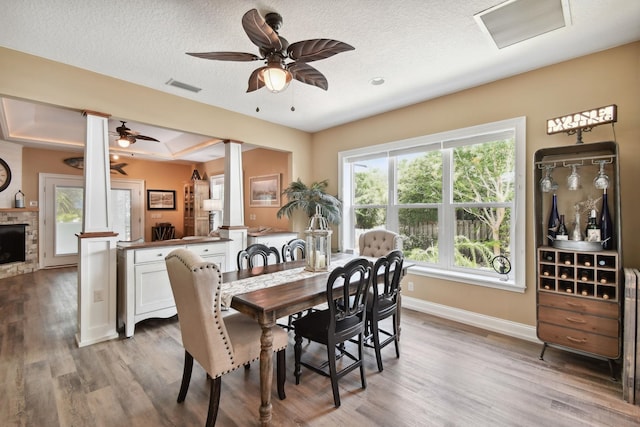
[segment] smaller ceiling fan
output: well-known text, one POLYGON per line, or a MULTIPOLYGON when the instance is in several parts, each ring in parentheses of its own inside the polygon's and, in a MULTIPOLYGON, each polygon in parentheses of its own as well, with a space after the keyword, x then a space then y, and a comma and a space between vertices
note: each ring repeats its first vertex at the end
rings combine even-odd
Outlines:
POLYGON ((158 142, 160 141, 150 136, 141 135, 139 132, 133 131, 127 127, 125 121, 121 121, 122 125, 117 127, 116 130, 117 134, 113 134, 119 137, 116 141, 120 147, 125 148, 134 143, 135 143, 137 139, 158 142))
POLYGON ((187 55, 210 60, 250 62, 258 60, 266 62, 265 66, 255 69, 249 77, 247 92, 255 91, 265 86, 272 92, 276 93, 284 90, 292 79, 327 91, 329 83, 323 74, 307 63, 324 59, 343 52, 354 50, 353 46, 343 42, 331 39, 313 39, 300 41, 290 44, 284 37, 280 36, 278 32, 282 24, 282 16, 274 12, 269 13, 263 18, 256 9, 251 9, 242 16, 242 26, 251 42, 258 47, 260 56, 251 53, 239 52, 204 52, 198 53, 188 52, 187 55), (294 61, 287 63, 286 59, 294 61))

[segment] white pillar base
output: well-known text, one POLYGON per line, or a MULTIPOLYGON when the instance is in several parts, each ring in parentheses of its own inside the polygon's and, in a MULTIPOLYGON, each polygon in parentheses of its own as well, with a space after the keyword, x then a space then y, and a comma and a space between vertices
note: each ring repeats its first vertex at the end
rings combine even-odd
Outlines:
POLYGON ((79 236, 78 294, 78 331, 76 335, 76 340, 79 347, 85 346, 119 337, 116 326, 117 303, 116 288, 116 255, 117 233, 83 233, 79 236))

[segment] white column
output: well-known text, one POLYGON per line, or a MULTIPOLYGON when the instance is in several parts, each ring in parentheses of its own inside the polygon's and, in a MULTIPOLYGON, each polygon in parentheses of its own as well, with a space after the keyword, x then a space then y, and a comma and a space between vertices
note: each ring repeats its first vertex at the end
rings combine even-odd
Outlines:
POLYGON ((108 115, 92 112, 84 112, 87 119, 87 136, 84 155, 84 195, 83 230, 79 236, 78 251, 79 255, 78 278, 78 330, 76 341, 80 347, 119 337, 116 328, 116 253, 117 233, 113 232, 109 215, 110 197, 110 165, 108 145, 108 115))
POLYGON ((221 237, 231 239, 227 267, 230 270, 236 270, 236 254, 247 246, 247 228, 244 224, 244 206, 242 166, 242 158, 241 143, 233 141, 225 141, 225 168, 224 191, 224 207, 223 224, 220 228, 220 233, 221 237))
POLYGON ((243 193, 242 158, 241 143, 230 141, 225 141, 225 156, 224 201, 224 211, 223 226, 233 227, 236 226, 244 226, 244 198, 243 193))

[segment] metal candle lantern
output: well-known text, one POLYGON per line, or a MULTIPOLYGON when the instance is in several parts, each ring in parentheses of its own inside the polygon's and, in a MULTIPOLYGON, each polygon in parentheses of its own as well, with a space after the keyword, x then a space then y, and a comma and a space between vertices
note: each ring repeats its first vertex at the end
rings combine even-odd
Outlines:
POLYGON ((316 206, 316 214, 310 219, 308 228, 305 232, 306 242, 306 263, 305 270, 314 272, 323 271, 327 271, 330 264, 331 250, 331 236, 332 232, 329 228, 327 220, 320 214, 320 206, 316 206))

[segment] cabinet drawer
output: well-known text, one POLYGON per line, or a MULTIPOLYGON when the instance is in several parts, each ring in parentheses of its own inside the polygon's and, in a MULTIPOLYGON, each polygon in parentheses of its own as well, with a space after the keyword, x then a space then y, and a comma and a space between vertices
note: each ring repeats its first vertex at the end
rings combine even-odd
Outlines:
POLYGON ((538 304, 540 305, 587 314, 617 319, 619 314, 619 308, 616 302, 601 301, 579 297, 565 296, 554 293, 538 292, 538 304))
POLYGON ((618 339, 610 337, 577 330, 560 326, 539 322, 537 330, 539 339, 545 342, 556 344, 581 351, 598 355, 612 359, 617 359, 620 355, 618 339))
POLYGON ((619 336, 619 323, 617 319, 601 317, 543 306, 538 306, 538 321, 556 325, 616 338, 619 336))
POLYGON ((134 262, 136 264, 150 262, 164 262, 164 258, 173 250, 178 248, 181 246, 172 246, 170 247, 163 247, 148 249, 141 249, 135 251, 134 262))
POLYGON ((225 246, 220 244, 213 243, 207 244, 187 245, 187 249, 202 257, 212 256, 218 254, 225 254, 225 246))

